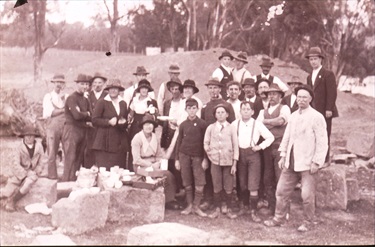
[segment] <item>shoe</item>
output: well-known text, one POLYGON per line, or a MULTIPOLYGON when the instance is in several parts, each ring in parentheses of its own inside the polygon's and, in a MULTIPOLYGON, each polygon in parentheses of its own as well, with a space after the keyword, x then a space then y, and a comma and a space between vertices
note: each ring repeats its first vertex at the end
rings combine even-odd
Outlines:
POLYGON ((228 211, 227 205, 222 205, 221 208, 221 212, 222 214, 226 214, 228 211))
POLYGON ((208 215, 202 211, 199 207, 194 207, 192 211, 196 214, 201 217, 207 217, 208 215))
POLYGON ((206 201, 202 203, 202 205, 201 203, 199 207, 200 209, 205 211, 206 210, 210 208, 211 207, 211 203, 210 203, 206 201))
POLYGON ((257 208, 259 209, 264 207, 267 208, 268 208, 269 204, 267 200, 261 199, 260 199, 257 204, 257 208))
POLYGON ((217 218, 220 214, 220 208, 218 207, 214 210, 215 211, 207 216, 212 219, 217 218))
POLYGON ((181 215, 188 215, 192 213, 193 212, 192 207, 192 205, 188 205, 182 212, 181 210, 181 215))
POLYGON ((226 214, 227 217, 231 219, 233 219, 237 218, 237 215, 230 210, 228 210, 226 214))
POLYGON ((255 210, 251 210, 251 217, 252 221, 256 223, 260 223, 262 221, 260 217, 258 216, 257 215, 255 210))
POLYGON ((245 205, 247 206, 243 206, 242 209, 241 207, 238 213, 236 214, 239 216, 246 214, 250 214, 250 211, 249 206, 245 205))
POLYGON ((270 219, 272 220, 267 220, 263 222, 265 226, 269 227, 282 226, 282 222, 279 221, 274 218, 270 219))

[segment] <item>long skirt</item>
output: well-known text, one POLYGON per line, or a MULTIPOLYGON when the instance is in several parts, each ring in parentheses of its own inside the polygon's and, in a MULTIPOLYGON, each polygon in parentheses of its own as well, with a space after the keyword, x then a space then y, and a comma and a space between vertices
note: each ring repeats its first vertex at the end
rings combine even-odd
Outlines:
POLYGON ((96 165, 99 167, 105 167, 109 171, 111 167, 118 166, 122 168, 126 169, 126 152, 113 153, 107 152, 100 150, 94 150, 95 152, 96 165))

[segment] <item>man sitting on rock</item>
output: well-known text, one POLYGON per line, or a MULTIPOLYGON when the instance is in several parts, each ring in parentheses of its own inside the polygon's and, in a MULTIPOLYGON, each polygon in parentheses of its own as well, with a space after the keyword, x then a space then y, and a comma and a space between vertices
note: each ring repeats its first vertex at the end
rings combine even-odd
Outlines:
POLYGON ((41 161, 44 154, 44 151, 41 143, 36 141, 34 137, 38 136, 37 132, 35 128, 30 126, 26 126, 22 132, 20 136, 24 139, 17 149, 18 155, 16 155, 16 164, 12 167, 12 171, 13 175, 8 178, 6 186, 0 189, 0 194, 1 204, 5 206, 6 211, 15 211, 15 205, 17 201, 27 194, 32 186, 37 180, 42 171, 41 161))

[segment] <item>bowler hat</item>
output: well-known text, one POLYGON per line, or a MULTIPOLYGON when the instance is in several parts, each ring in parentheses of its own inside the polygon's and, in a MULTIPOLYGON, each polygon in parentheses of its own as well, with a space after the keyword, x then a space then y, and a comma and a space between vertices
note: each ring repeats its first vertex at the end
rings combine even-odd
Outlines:
POLYGON ((233 85, 237 85, 241 90, 241 86, 239 82, 235 81, 229 81, 226 85, 227 89, 228 88, 233 85))
POLYGON ((244 86, 249 85, 255 87, 256 87, 256 84, 254 79, 250 78, 246 78, 242 84, 242 87, 246 87, 244 86))
POLYGON ((111 88, 117 88, 121 91, 124 91, 125 89, 122 85, 120 80, 118 79, 110 79, 108 82, 106 88, 105 86, 105 90, 109 90, 111 88))
POLYGON ((181 73, 181 71, 179 65, 175 63, 174 63, 170 65, 169 68, 168 73, 181 73))
POLYGON ((267 91, 263 92, 268 96, 268 93, 271 92, 277 92, 281 94, 281 97, 284 97, 285 94, 276 83, 272 83, 267 91))
POLYGON ((205 85, 207 86, 212 85, 213 85, 221 87, 223 86, 220 82, 218 78, 214 77, 212 79, 211 77, 205 85))
POLYGON ((298 76, 292 76, 291 80, 287 82, 288 85, 295 84, 301 85, 303 84, 298 76))
POLYGON ((18 136, 22 138, 25 137, 23 136, 30 135, 39 136, 39 133, 38 133, 36 128, 30 125, 26 125, 28 126, 25 126, 21 132, 22 133, 18 136))
POLYGON ((272 67, 274 64, 269 57, 265 56, 263 56, 262 59, 262 64, 261 62, 260 67, 272 67))
POLYGON ((226 57, 224 56, 230 57, 231 60, 235 59, 234 58, 232 54, 227 50, 224 50, 221 55, 220 55, 218 59, 220 60, 224 57, 226 57))
POLYGON ((149 74, 144 67, 145 66, 137 66, 135 74, 134 72, 133 75, 145 75, 149 74))
POLYGON ((142 128, 145 123, 152 123, 154 126, 155 129, 158 125, 156 121, 155 122, 155 117, 152 115, 148 113, 146 113, 143 117, 141 123, 140 121, 139 127, 141 127, 142 128))
POLYGON ((311 47, 308 52, 308 54, 304 57, 308 58, 313 56, 317 56, 323 58, 324 58, 324 54, 323 56, 321 49, 318 47, 311 47))
POLYGON ((180 80, 181 79, 176 78, 176 79, 171 80, 166 83, 167 88, 170 92, 171 91, 170 88, 174 86, 179 86, 179 91, 182 92, 183 90, 182 84, 180 80))
POLYGON ((77 82, 85 82, 92 83, 92 77, 84 74, 80 74, 78 75, 76 80, 73 81, 77 82))
POLYGON ((240 51, 234 59, 237 60, 244 62, 244 63, 248 63, 247 58, 247 53, 245 52, 240 51))
POLYGON ((188 87, 194 88, 193 89, 194 94, 198 93, 199 91, 199 90, 196 86, 195 81, 190 79, 186 79, 188 80, 185 80, 182 86, 183 88, 188 87))
POLYGON ((141 79, 143 80, 139 81, 137 89, 134 91, 139 92, 140 90, 140 88, 147 88, 149 92, 154 91, 152 87, 151 86, 150 82, 146 79, 141 79))
POLYGON ((95 78, 100 78, 104 80, 104 81, 108 81, 106 80, 108 79, 101 74, 102 73, 96 72, 92 78, 92 82, 93 80, 94 82, 95 78))
POLYGON ((302 84, 304 85, 301 85, 295 88, 295 91, 294 89, 296 96, 299 90, 304 90, 308 91, 312 98, 313 100, 314 98, 314 93, 312 88, 310 88, 312 87, 306 84, 302 84))
POLYGON ((61 82, 65 83, 66 82, 65 80, 65 76, 62 74, 55 74, 51 80, 51 82, 61 82))
POLYGON ((217 109, 221 107, 224 108, 225 111, 229 114, 230 113, 227 105, 223 104, 219 104, 215 106, 213 110, 213 114, 215 117, 216 111, 217 109))

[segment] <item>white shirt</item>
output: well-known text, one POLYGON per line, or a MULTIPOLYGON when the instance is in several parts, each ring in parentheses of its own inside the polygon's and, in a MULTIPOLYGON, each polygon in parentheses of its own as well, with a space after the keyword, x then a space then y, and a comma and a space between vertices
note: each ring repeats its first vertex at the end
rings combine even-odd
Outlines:
POLYGON ((244 67, 239 70, 238 71, 235 67, 232 72, 233 76, 233 80, 241 83, 242 84, 245 79, 249 78, 253 78, 253 77, 249 71, 245 68, 244 67))
POLYGON ((148 110, 147 101, 151 100, 150 96, 147 97, 141 100, 140 101, 139 96, 135 96, 130 106, 128 107, 136 113, 139 114, 145 114, 148 110))
POLYGON ((103 91, 102 89, 100 92, 96 92, 94 89, 93 91, 96 98, 97 99, 99 99, 103 91))
MULTIPOLYGON (((186 100, 185 99, 181 99, 177 101, 171 101, 171 106, 169 112, 169 116, 172 117, 177 120, 177 124, 179 127, 180 123, 186 119, 182 119, 182 116, 185 111, 185 104, 186 100)), ((169 127, 172 129, 176 129, 176 127, 175 125, 169 124, 169 127)))
MULTIPOLYGON (((274 77, 273 79, 273 83, 276 83, 280 88, 283 92, 287 92, 289 89, 289 87, 276 76, 272 76, 274 77)), ((270 74, 266 75, 265 76, 262 72, 260 77, 265 78, 269 80, 270 74)))
POLYGON ((230 103, 233 107, 235 113, 235 117, 236 119, 240 119, 241 117, 240 110, 241 102, 238 98, 237 100, 233 102, 229 99, 228 98, 227 102, 230 103))
POLYGON ((319 72, 322 67, 321 65, 319 68, 312 71, 312 85, 316 84, 315 83, 316 78, 319 72))
MULTIPOLYGON (((138 83, 135 83, 137 84, 131 86, 124 91, 124 95, 123 98, 127 104, 128 107, 135 90, 136 89, 138 88, 138 83)), ((148 95, 151 99, 155 99, 155 95, 154 91, 150 92, 149 91, 148 95)), ((139 93, 137 93, 136 96, 139 96, 139 93)))
POLYGON ((57 94, 54 90, 51 92, 46 94, 43 99, 43 118, 46 119, 50 117, 51 117, 53 110, 57 109, 61 109, 64 108, 65 104, 65 101, 68 96, 68 94, 62 94, 64 93, 57 94))
MULTIPOLYGON (((223 79, 224 75, 221 69, 219 68, 221 67, 217 68, 216 68, 213 73, 212 76, 214 78, 218 78, 220 82, 223 79)), ((225 66, 222 64, 220 65, 230 74, 232 74, 232 68, 230 67, 225 66)))
POLYGON ((265 140, 261 143, 258 145, 263 149, 264 149, 270 146, 274 140, 274 136, 273 135, 266 127, 263 123, 256 120, 252 118, 246 122, 242 121, 244 120, 239 119, 235 120, 231 124, 235 129, 236 133, 238 133, 238 137, 239 145, 240 148, 247 148, 256 146, 259 140, 260 136, 262 136, 265 140), (253 126, 255 123, 252 140, 250 140, 252 132, 253 126))
POLYGON ((293 92, 293 94, 291 94, 291 99, 290 108, 292 108, 296 100, 296 96, 293 92))
MULTIPOLYGON (((280 115, 284 120, 284 124, 282 125, 286 125, 291 114, 290 108, 288 106, 284 105, 283 105, 280 110, 280 115)), ((263 122, 264 118, 264 109, 262 109, 259 113, 259 114, 257 118, 258 121, 263 122)), ((274 106, 269 106, 268 112, 271 114, 273 113, 280 104, 278 104, 274 106)))

